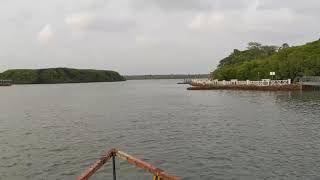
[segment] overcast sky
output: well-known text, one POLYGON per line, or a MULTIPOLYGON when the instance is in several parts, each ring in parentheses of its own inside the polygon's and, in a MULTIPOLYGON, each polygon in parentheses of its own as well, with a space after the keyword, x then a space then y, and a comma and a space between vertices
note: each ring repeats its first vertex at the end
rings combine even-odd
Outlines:
POLYGON ((13 68, 35 68, 62 67, 108 69, 116 70, 123 74, 157 74, 180 73, 207 73, 215 68, 220 59, 226 56, 235 49, 244 49, 248 41, 256 41, 266 44, 279 45, 285 42, 295 45, 319 39, 320 20, 320 0, 164 0, 23 0, 0 0, 0 71, 13 68))

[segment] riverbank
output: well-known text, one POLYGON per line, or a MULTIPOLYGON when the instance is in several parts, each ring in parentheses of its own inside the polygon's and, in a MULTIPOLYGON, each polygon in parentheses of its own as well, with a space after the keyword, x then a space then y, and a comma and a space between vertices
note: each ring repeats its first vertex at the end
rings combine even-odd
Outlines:
POLYGON ((124 76, 126 80, 149 80, 166 79, 195 79, 208 78, 209 74, 167 74, 165 75, 126 75, 124 76))
POLYGON ((309 86, 302 86, 298 84, 289 84, 291 85, 273 86, 266 86, 248 85, 211 85, 213 86, 208 85, 204 85, 188 87, 187 90, 245 90, 264 91, 292 91, 309 90, 313 90, 313 87, 309 86))

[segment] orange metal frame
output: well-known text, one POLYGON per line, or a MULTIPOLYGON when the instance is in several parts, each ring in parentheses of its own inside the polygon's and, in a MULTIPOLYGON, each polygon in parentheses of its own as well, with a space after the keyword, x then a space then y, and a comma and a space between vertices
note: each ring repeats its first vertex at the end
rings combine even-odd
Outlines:
MULTIPOLYGON (((162 170, 150 164, 136 158, 119 150, 115 149, 112 149, 109 151, 97 161, 89 168, 82 173, 77 179, 78 180, 87 180, 96 172, 106 163, 107 163, 112 157, 114 162, 114 157, 118 157, 123 160, 124 160, 133 165, 139 168, 147 171, 153 174, 153 180, 178 180, 182 179, 180 177, 172 176, 168 174, 162 170)), ((116 179, 115 174, 115 165, 113 162, 114 177, 114 179, 116 179)))

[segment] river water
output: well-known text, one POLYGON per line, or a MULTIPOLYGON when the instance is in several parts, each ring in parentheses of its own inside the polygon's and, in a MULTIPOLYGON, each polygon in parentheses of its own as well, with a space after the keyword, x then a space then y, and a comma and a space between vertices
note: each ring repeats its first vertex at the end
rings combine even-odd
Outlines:
MULTIPOLYGON (((70 84, 48 85, 20 85, 0 88, 0 179, 73 179, 109 149, 115 147, 155 165, 184 179, 228 179, 254 180, 259 179, 308 179, 312 180, 320 179, 320 92, 266 92, 244 91, 187 91, 185 85, 176 85, 177 80, 157 80, 155 81, 133 81, 109 83, 70 84)), ((117 161, 118 179, 151 179, 151 175, 135 168, 121 161, 117 161)), ((111 167, 110 162, 91 179, 111 179, 111 167)))

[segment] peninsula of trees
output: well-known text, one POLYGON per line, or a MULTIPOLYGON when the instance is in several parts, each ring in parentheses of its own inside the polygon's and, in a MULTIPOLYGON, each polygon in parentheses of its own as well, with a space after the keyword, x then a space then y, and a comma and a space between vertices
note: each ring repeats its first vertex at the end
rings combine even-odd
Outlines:
POLYGON ((213 79, 226 80, 234 79, 245 80, 255 80, 267 78, 270 79, 270 72, 275 72, 276 74, 274 78, 279 79, 290 79, 294 80, 296 77, 303 76, 320 76, 320 40, 300 46, 291 47, 286 43, 281 46, 282 47, 261 45, 260 43, 252 42, 248 44, 248 48, 246 50, 242 51, 236 49, 227 57, 221 60, 216 70, 212 73, 213 79))
POLYGON ((117 72, 106 70, 79 69, 61 68, 49 68, 47 69, 20 69, 8 70, 0 74, 0 79, 5 79, 12 80, 14 84, 44 84, 65 83, 76 83, 99 82, 106 82, 123 81, 126 79, 117 72))

